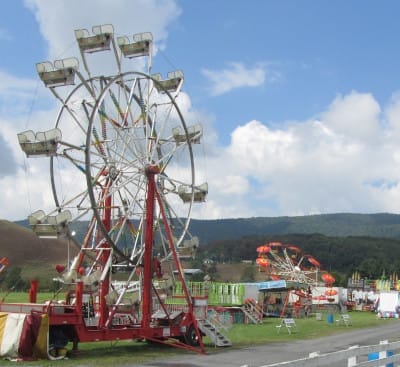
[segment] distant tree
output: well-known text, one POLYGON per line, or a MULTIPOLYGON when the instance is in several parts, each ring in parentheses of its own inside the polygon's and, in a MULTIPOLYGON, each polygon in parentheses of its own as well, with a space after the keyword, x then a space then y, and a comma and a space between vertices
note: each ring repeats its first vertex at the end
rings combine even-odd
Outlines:
POLYGON ((395 273, 400 274, 400 240, 359 236, 336 237, 315 233, 313 234, 295 234, 256 236, 244 236, 240 238, 214 241, 204 245, 201 249, 206 253, 208 258, 215 259, 220 262, 238 262, 257 258, 256 249, 259 245, 270 242, 279 242, 296 245, 306 254, 310 254, 322 264, 322 269, 332 273, 347 274, 340 282, 344 287, 347 283, 347 276, 357 270, 361 272, 363 277, 377 280, 384 270, 389 274, 395 273))
POLYGON ((345 274, 343 274, 336 272, 331 272, 332 275, 335 279, 334 286, 343 287, 347 287, 348 278, 347 277, 345 274))
POLYGON ((198 256, 196 256, 196 258, 190 260, 189 263, 191 268, 201 268, 201 267, 203 263, 203 259, 198 256))
POLYGON ((3 285, 5 281, 7 272, 8 272, 8 269, 4 270, 0 273, 0 287, 3 288, 3 285))
POLYGON ((189 280, 193 282, 202 282, 205 275, 203 272, 199 272, 201 273, 194 274, 191 276, 189 280))
POLYGON ((255 266, 251 265, 249 265, 245 267, 241 276, 241 281, 244 282, 251 282, 255 281, 255 266))
POLYGON ((206 270, 205 268, 205 272, 209 274, 210 276, 214 276, 213 275, 217 274, 217 268, 215 263, 214 262, 212 263, 207 265, 206 270))
POLYGON ((384 269, 384 266, 381 261, 380 261, 375 258, 367 258, 361 262, 357 268, 362 278, 376 279, 380 277, 384 269))
POLYGON ((7 272, 3 283, 6 288, 6 289, 11 290, 19 291, 28 289, 27 288, 27 283, 22 279, 21 275, 22 269, 17 266, 13 266, 15 267, 10 267, 7 272))

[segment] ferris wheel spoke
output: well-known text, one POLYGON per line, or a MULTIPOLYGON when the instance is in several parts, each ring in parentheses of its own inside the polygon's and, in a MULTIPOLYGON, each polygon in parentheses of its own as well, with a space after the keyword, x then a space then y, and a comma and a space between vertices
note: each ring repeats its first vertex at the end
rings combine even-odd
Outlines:
POLYGON ((125 254, 127 254, 126 251, 127 247, 128 247, 130 247, 131 239, 135 237, 137 230, 134 226, 129 220, 126 216, 121 216, 120 218, 114 225, 110 230, 110 234, 113 239, 115 243, 120 244, 124 239, 127 245, 123 246, 119 245, 119 247, 123 249, 125 254), (125 237, 128 233, 129 237, 129 240, 125 237), (129 242, 129 246, 127 244, 129 242))
POLYGON ((108 154, 111 158, 110 157, 110 161, 118 160, 127 162, 129 164, 135 164, 135 162, 140 162, 140 154, 136 149, 134 145, 135 140, 130 136, 126 132, 123 136, 120 132, 116 132, 119 138, 111 142, 110 140, 105 142, 107 148, 108 154), (128 161, 126 157, 129 157, 134 160, 128 161))

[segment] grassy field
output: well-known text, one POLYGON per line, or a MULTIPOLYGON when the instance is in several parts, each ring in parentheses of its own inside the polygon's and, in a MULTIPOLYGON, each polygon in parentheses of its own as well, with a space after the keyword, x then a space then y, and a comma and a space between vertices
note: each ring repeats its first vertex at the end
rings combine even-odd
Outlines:
MULTIPOLYGON (((227 335, 234 345, 230 348, 240 348, 245 346, 284 342, 292 340, 317 338, 335 333, 343 333, 358 328, 378 327, 385 323, 392 322, 400 323, 400 319, 378 319, 374 313, 366 312, 350 312, 352 326, 339 325, 327 322, 327 312, 322 312, 322 320, 318 320, 314 317, 296 319, 298 332, 290 335, 283 327, 278 335, 276 327, 280 322, 280 318, 266 318, 262 324, 256 325, 235 324, 227 335)), ((180 353, 190 353, 161 345, 137 341, 120 341, 116 343, 107 342, 83 343, 79 345, 79 353, 70 357, 66 360, 54 362, 48 361, 41 361, 29 362, 29 366, 71 366, 94 365, 98 366, 123 365, 134 365, 155 359, 167 359, 180 353)), ((7 302, 26 302, 28 297, 27 293, 14 293, 7 296, 7 302)), ((208 354, 219 353, 222 348, 215 348, 211 340, 206 337, 203 340, 208 354)), ((38 303, 52 298, 52 294, 38 294, 38 303)), ((0 361, 0 366, 11 365, 6 361, 0 361)), ((338 314, 334 314, 334 319, 338 319, 338 314)))
POLYGON ((279 334, 277 333, 276 326, 281 323, 279 318, 270 318, 264 319, 263 325, 248 325, 238 324, 233 327, 229 334, 229 336, 233 342, 235 347, 242 347, 250 345, 271 343, 299 339, 309 339, 321 337, 335 333, 340 333, 349 331, 356 328, 380 327, 383 323, 392 322, 400 322, 398 319, 381 319, 377 318, 375 313, 367 312, 349 312, 351 319, 352 325, 348 326, 336 324, 335 320, 339 318, 339 314, 334 314, 334 323, 327 323, 327 312, 322 312, 322 320, 317 320, 315 316, 307 318, 296 319, 296 323, 298 332, 289 335, 286 329, 282 328, 279 334))
MULTIPOLYGON (((4 300, 5 303, 25 303, 29 302, 29 293, 27 292, 0 292, 0 300, 4 300)), ((54 296, 54 293, 48 292, 44 293, 38 293, 37 296, 37 303, 42 303, 46 301, 52 300, 54 296)), ((65 295, 61 294, 60 293, 59 297, 63 297, 65 295)))

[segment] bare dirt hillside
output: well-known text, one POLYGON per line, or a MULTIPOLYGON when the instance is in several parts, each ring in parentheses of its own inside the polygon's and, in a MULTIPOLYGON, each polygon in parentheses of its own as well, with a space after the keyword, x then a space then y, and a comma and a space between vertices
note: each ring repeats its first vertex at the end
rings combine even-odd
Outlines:
POLYGON ((253 264, 241 263, 236 263, 232 264, 216 264, 217 272, 217 277, 219 281, 228 282, 239 282, 243 281, 243 276, 246 272, 246 268, 252 268, 253 272, 254 280, 257 281, 265 281, 266 277, 265 273, 260 273, 257 266, 253 264))
POLYGON ((10 265, 22 266, 34 263, 38 263, 51 265, 66 261, 68 249, 68 242, 55 239, 39 239, 34 232, 28 229, 11 222, 4 220, 0 220, 0 258, 6 256, 9 260, 10 265))

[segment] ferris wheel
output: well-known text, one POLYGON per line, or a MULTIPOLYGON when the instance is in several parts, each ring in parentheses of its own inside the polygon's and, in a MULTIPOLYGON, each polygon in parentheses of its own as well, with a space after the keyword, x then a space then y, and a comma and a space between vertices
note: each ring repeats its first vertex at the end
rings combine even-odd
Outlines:
POLYGON ((180 70, 169 73, 167 79, 163 80, 160 74, 150 74, 152 66, 152 34, 147 32, 133 35, 133 42, 127 37, 113 37, 114 30, 112 25, 93 26, 93 36, 85 28, 75 31, 85 72, 81 73, 78 68, 79 63, 77 57, 37 64, 37 70, 41 79, 62 105, 53 128, 43 132, 26 131, 18 135, 21 146, 27 156, 50 156, 50 178, 55 206, 54 211, 47 213, 41 210, 34 212, 29 218, 32 227, 42 237, 67 234, 75 221, 88 220, 90 224, 83 246, 93 248, 106 241, 114 250, 114 262, 131 262, 140 258, 143 246, 146 212, 146 199, 148 174, 156 175, 155 182, 158 205, 155 209, 153 226, 158 243, 157 251, 166 259, 170 256, 168 237, 172 238, 177 249, 191 255, 198 245, 198 239, 187 232, 193 203, 204 201, 208 191, 207 183, 196 185, 193 151, 193 145, 201 143, 202 129, 201 124, 187 125, 179 108, 179 97, 183 82, 183 74, 180 70), (94 57, 88 54, 113 51, 118 72, 114 75, 94 75, 89 66, 94 57), (133 59, 139 57, 146 60, 146 71, 123 71, 122 58, 133 59), (164 222, 168 222, 171 233, 166 233, 164 222), (62 86, 64 94, 58 93, 62 86))
POLYGON ((304 254, 298 246, 287 244, 283 244, 279 242, 270 242, 257 248, 258 257, 256 261, 260 271, 264 272, 273 280, 278 280, 280 279, 297 282, 311 286, 315 286, 321 283, 321 279, 326 284, 331 284, 335 281, 331 275, 321 270, 321 263, 309 254, 304 254))
MULTIPOLYGON (((66 237, 78 246, 80 252, 67 267, 57 267, 65 284, 83 299, 82 289, 89 292, 88 296, 96 304, 88 303, 84 308, 95 310, 85 318, 86 326, 98 326, 98 332, 113 325, 124 307, 129 307, 129 314, 123 314, 125 321, 137 331, 127 333, 126 337, 146 338, 159 341, 165 339, 159 335, 174 335, 188 345, 202 347, 201 339, 193 309, 193 302, 185 283, 179 258, 193 257, 199 244, 198 238, 190 233, 189 226, 193 204, 205 201, 208 191, 207 183, 198 184, 195 177, 194 146, 200 144, 203 131, 199 123, 187 124, 179 107, 184 77, 181 70, 170 72, 164 80, 160 74, 151 74, 153 37, 149 32, 135 34, 132 41, 127 36, 115 37, 112 24, 92 27, 93 35, 83 28, 75 31, 84 71, 79 71, 79 61, 76 57, 36 64, 39 77, 62 105, 52 129, 35 133, 30 130, 18 134, 19 144, 28 157, 49 157, 50 180, 54 203, 53 211, 36 210, 29 217, 29 223, 38 236, 44 238, 66 237), (174 321, 173 310, 164 302, 171 294, 176 282, 180 282, 182 311, 187 314, 180 322, 174 321), (116 73, 110 75, 95 72, 97 64, 94 54, 109 52, 114 60, 116 73), (124 59, 135 60, 139 58, 144 69, 139 71, 125 70, 124 59), (87 224, 84 240, 80 244, 73 235, 74 228, 87 224), (157 330, 154 323, 155 315, 159 315, 165 330, 157 330), (113 282, 114 273, 122 273, 118 280, 124 283, 119 289, 113 282), (137 305, 142 311, 135 313, 131 305, 137 305)), ((72 304, 72 295, 66 304, 72 304)))

